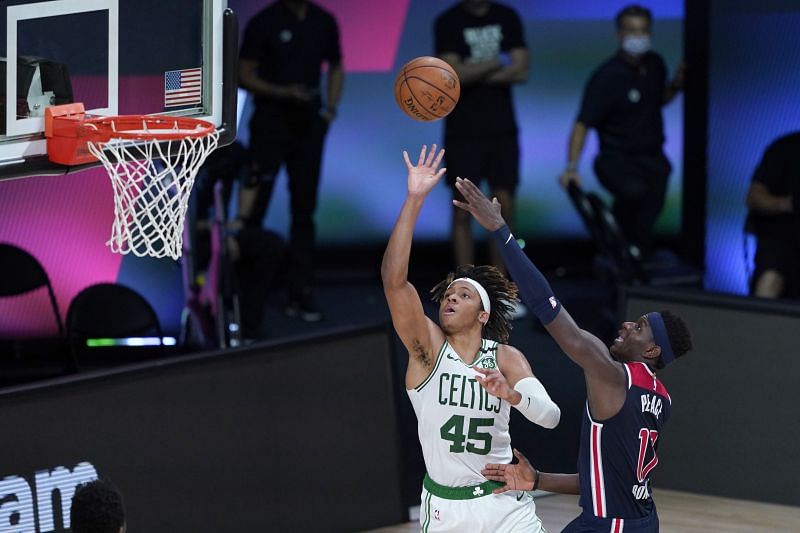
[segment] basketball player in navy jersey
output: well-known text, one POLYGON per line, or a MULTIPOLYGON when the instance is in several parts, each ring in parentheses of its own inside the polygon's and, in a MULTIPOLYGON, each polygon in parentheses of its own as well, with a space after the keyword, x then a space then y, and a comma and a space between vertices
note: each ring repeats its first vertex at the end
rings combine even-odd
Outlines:
POLYGON ((510 490, 542 490, 580 495, 581 514, 563 530, 570 533, 604 531, 616 533, 649 532, 658 531, 658 519, 650 488, 650 473, 658 463, 657 448, 660 443, 659 435, 670 415, 671 398, 654 373, 691 349, 690 333, 684 321, 669 311, 648 313, 634 322, 624 322, 609 349, 595 336, 579 327, 554 296, 548 282, 522 251, 502 218, 497 198, 491 201, 472 182, 458 178, 456 186, 465 198, 465 202, 453 201, 456 206, 470 213, 497 241, 511 276, 517 281, 520 295, 564 352, 584 370, 588 399, 583 421, 577 474, 558 474, 539 472, 517 450, 518 464, 488 464, 482 473, 488 479, 507 483, 498 492, 510 490))

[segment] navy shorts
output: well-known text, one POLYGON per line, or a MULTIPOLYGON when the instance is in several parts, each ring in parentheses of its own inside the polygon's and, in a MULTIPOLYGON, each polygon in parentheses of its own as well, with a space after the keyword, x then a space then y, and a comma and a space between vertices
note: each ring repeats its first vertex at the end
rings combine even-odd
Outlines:
POLYGON ((597 533, 601 532, 608 533, 657 533, 659 529, 658 513, 654 510, 648 517, 634 519, 612 518, 600 518, 587 513, 583 513, 567 525, 562 531, 562 533, 597 533))

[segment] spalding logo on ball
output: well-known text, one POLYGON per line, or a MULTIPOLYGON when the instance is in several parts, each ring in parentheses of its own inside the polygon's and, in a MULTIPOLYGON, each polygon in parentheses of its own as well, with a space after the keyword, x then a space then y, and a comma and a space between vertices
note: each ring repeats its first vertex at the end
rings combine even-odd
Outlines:
POLYGON ((458 101, 460 94, 460 82, 456 73, 450 65, 439 58, 428 56, 422 56, 414 59, 405 64, 400 71, 395 81, 394 90, 396 102, 405 113, 412 118, 419 121, 435 121, 448 115, 454 108, 458 101))

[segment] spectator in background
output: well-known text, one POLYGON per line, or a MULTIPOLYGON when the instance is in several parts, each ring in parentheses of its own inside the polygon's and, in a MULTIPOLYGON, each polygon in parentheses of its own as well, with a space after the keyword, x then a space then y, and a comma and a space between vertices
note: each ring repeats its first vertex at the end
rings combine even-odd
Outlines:
POLYGON ((78 486, 72 498, 70 513, 70 532, 75 533, 124 533, 126 529, 125 509, 122 497, 116 487, 106 480, 98 479, 78 486))
MULTIPOLYGON (((487 0, 463 0, 442 13, 435 21, 435 53, 454 68, 461 81, 461 95, 457 106, 445 120, 444 143, 446 150, 447 181, 452 188, 457 177, 468 177, 476 181, 486 178, 492 195, 498 198, 503 207, 503 216, 512 226, 514 219, 514 200, 519 180, 519 154, 518 131, 511 89, 512 85, 524 83, 528 78, 529 56, 519 15, 512 8, 487 0)), ((475 250, 468 213, 453 208, 452 237, 456 265, 475 264, 475 250)), ((504 273, 505 267, 493 243, 491 243, 491 263, 504 273)), ((512 316, 517 319, 524 315, 524 307, 518 303, 512 316)), ((453 187, 454 198, 460 199, 458 191, 453 187)))
POLYGON ((776 139, 766 150, 753 176, 746 200, 749 209, 748 228, 757 237, 757 249, 755 259, 755 269, 751 285, 751 295, 768 298, 788 297, 793 298, 800 297, 800 216, 795 208, 800 200, 800 131, 776 139))
POLYGON ((588 129, 595 128, 599 134, 600 152, 594 160, 594 169, 599 181, 613 196, 613 213, 626 238, 646 255, 652 249, 654 225, 664 205, 671 165, 663 151, 665 136, 661 109, 682 89, 685 67, 681 63, 671 83, 667 84, 667 70, 662 57, 651 49, 652 14, 646 7, 631 5, 622 9, 616 17, 618 52, 594 71, 585 87, 580 110, 569 139, 567 167, 558 180, 566 188, 572 182, 582 185, 577 169, 588 129))
POLYGON ((243 181, 240 198, 240 215, 247 224, 260 226, 267 209, 278 172, 282 165, 286 165, 291 203, 291 226, 287 266, 288 299, 285 313, 311 322, 321 320, 322 315, 316 306, 312 294, 315 233, 314 214, 316 206, 324 139, 330 124, 335 119, 343 85, 343 73, 337 22, 332 15, 315 4, 304 0, 278 0, 257 14, 247 25, 240 54, 239 84, 254 95, 255 109, 250 124, 251 169, 243 181), (320 94, 321 66, 327 62, 327 87, 324 102, 320 94))

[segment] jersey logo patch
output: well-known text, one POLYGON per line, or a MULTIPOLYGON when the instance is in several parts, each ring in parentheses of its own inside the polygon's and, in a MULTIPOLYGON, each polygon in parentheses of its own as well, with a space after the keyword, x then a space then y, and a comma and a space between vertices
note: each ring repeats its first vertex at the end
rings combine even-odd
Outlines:
POLYGON ((479 486, 474 488, 473 495, 476 496, 481 496, 484 494, 484 490, 480 487, 479 486))

